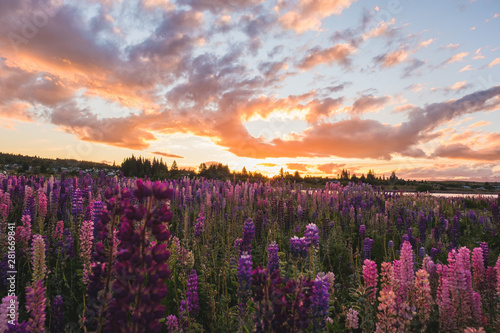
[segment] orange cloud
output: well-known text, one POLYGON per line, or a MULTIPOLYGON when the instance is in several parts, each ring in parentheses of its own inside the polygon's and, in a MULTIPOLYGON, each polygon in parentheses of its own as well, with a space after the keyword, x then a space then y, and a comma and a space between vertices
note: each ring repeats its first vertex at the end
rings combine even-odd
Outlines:
POLYGON ((274 167, 278 166, 277 164, 273 163, 260 163, 256 165, 259 166, 270 167, 274 167))
POLYGON ((465 57, 466 57, 470 54, 467 52, 462 52, 450 57, 447 61, 446 59, 445 63, 451 63, 463 61, 465 57))
POLYGON ((495 59, 488 64, 489 69, 490 68, 497 65, 500 65, 500 58, 497 58, 495 59))
POLYGON ((334 14, 339 14, 357 0, 299 0, 295 5, 292 10, 287 12, 280 17, 279 21, 284 28, 289 30, 293 30, 298 33, 302 33, 309 30, 319 30, 321 26, 321 20, 334 14))
POLYGON ((309 54, 301 60, 301 61, 298 65, 299 68, 306 70, 314 67, 318 65, 326 63, 330 65, 335 62, 341 65, 346 66, 350 64, 349 56, 356 52, 355 48, 349 44, 343 43, 334 45, 332 48, 324 49, 314 48, 309 50, 309 54))
POLYGON ((173 158, 184 158, 183 156, 161 152, 155 151, 157 152, 151 152, 151 154, 159 155, 164 157, 173 158))
POLYGON ((325 163, 327 164, 322 164, 317 166, 318 170, 319 170, 326 174, 333 174, 335 170, 335 173, 339 173, 341 168, 342 168, 346 165, 345 164, 329 163, 325 163))
POLYGON ((388 53, 375 57, 375 61, 380 64, 384 67, 392 67, 399 64, 407 59, 409 55, 408 51, 407 51, 403 49, 388 53))
POLYGON ((308 170, 307 166, 306 164, 296 163, 290 163, 286 164, 287 169, 291 170, 304 171, 304 172, 308 170))

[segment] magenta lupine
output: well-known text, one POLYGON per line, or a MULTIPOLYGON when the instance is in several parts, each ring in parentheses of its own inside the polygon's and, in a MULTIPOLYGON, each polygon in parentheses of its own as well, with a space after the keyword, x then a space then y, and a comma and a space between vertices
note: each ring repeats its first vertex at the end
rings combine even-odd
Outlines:
POLYGON ((53 236, 54 240, 62 240, 64 229, 64 222, 61 220, 57 222, 55 227, 54 234, 53 236))
POLYGON ((373 287, 373 289, 368 292, 368 299, 369 297, 371 303, 374 304, 376 299, 377 275, 377 266, 375 262, 371 260, 365 258, 363 268, 363 273, 364 285, 365 289, 370 288, 368 287, 373 287))
POLYGON ((83 221, 80 231, 80 257, 82 258, 83 266, 83 284, 87 285, 89 281, 89 277, 91 273, 91 266, 90 268, 91 260, 91 253, 93 245, 93 221, 89 220, 90 221, 83 221))
POLYGON ((31 332, 41 333, 45 332, 46 308, 45 288, 41 279, 33 283, 33 287, 26 287, 26 310, 30 313, 30 317, 28 321, 28 325, 30 328, 31 332))
POLYGON ((439 326, 442 331, 447 331, 453 329, 454 325, 452 320, 453 312, 453 308, 450 293, 450 287, 448 278, 449 270, 447 266, 441 264, 437 266, 437 271, 439 275, 439 285, 438 287, 436 301, 438 305, 439 313, 439 326))
POLYGON ((45 244, 43 239, 41 235, 33 235, 32 253, 31 251, 32 259, 32 270, 33 268, 32 281, 35 282, 40 280, 44 280, 47 273, 46 263, 45 248, 45 244))
POLYGON ((351 329, 358 329, 359 325, 359 319, 358 315, 359 315, 358 311, 353 309, 354 308, 349 308, 348 312, 346 316, 346 328, 351 329))
POLYGON ((17 300, 17 296, 7 296, 2 298, 2 302, 0 306, 0 332, 5 332, 9 326, 7 326, 8 322, 13 320, 17 321, 18 317, 18 309, 19 303, 17 300))
POLYGON ((168 316, 167 316, 165 321, 165 325, 168 333, 172 333, 177 332, 177 331, 179 328, 178 320, 176 316, 172 314, 168 316))
POLYGON ((487 242, 482 242, 481 241, 480 246, 483 251, 482 252, 484 262, 485 270, 488 266, 489 258, 489 246, 487 242))
POLYGON ((485 271, 484 261, 483 254, 483 249, 480 247, 478 247, 473 249, 472 258, 472 264, 474 276, 474 287, 478 290, 482 290, 484 285, 485 271))
POLYGON ((43 227, 43 223, 45 219, 45 217, 47 213, 47 198, 41 187, 38 193, 38 216, 39 222, 41 227, 43 227))
POLYGON ((21 220, 23 225, 16 228, 16 242, 17 240, 19 246, 25 248, 25 250, 28 246, 31 238, 31 219, 29 215, 22 215, 22 216, 21 220))
POLYGON ((472 311, 473 315, 473 320, 476 325, 488 324, 486 323, 488 322, 484 323, 483 317, 482 306, 481 297, 479 293, 475 292, 473 292, 473 307, 472 311))
POLYGON ((399 264, 396 270, 396 264, 394 267, 394 273, 398 278, 398 286, 399 286, 397 294, 398 298, 398 304, 403 302, 408 303, 413 285, 414 280, 413 261, 413 254, 412 247, 409 241, 405 241, 402 246, 399 264))

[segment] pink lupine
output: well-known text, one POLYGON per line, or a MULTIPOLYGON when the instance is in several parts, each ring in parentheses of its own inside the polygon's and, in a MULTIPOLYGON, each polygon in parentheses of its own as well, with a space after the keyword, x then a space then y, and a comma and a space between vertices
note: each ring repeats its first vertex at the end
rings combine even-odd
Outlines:
POLYGON ((17 296, 7 296, 3 298, 2 297, 2 301, 0 305, 0 332, 4 332, 8 329, 7 323, 11 320, 16 320, 17 322, 18 316, 18 307, 19 303, 17 300, 17 296))
POLYGON ((47 198, 41 187, 38 194, 38 217, 40 221, 40 222, 43 226, 43 222, 47 213, 47 198))
POLYGON ((397 332, 397 315, 398 315, 396 307, 396 296, 389 284, 381 290, 379 299, 380 303, 379 303, 377 316, 378 320, 376 327, 376 332, 385 332, 397 332))
POLYGON ((476 292, 473 292, 473 319, 476 325, 480 325, 483 324, 483 316, 481 298, 480 294, 476 292))
POLYGON ((352 308, 350 308, 346 316, 346 328, 351 329, 358 329, 359 325, 359 322, 358 311, 357 311, 352 308))
POLYGON ((363 267, 363 273, 364 285, 365 289, 371 287, 375 288, 369 292, 369 298, 372 304, 374 304, 376 299, 377 274, 377 266, 375 262, 371 260, 367 259, 365 259, 363 267))
POLYGON ((57 222, 55 227, 54 234, 53 236, 54 240, 62 240, 64 228, 64 223, 62 220, 57 222))
POLYGON ((90 267, 91 252, 93 243, 93 230, 94 228, 93 221, 89 220, 90 221, 83 221, 82 226, 80 230, 80 255, 82 259, 83 263, 83 284, 86 285, 89 281, 89 277, 91 272, 90 267))
POLYGON ((484 281, 485 275, 485 269, 483 257, 483 252, 482 248, 478 247, 477 247, 473 249, 472 258, 472 264, 474 275, 474 287, 478 290, 482 290, 483 288, 484 281))
POLYGON ((400 258, 400 265, 398 265, 398 272, 397 274, 399 282, 398 297, 402 302, 408 302, 413 284, 414 280, 413 261, 413 253, 411 244, 407 241, 405 241, 402 246, 400 258))
POLYGON ((469 327, 464 330, 464 333, 486 333, 486 332, 483 327, 477 328, 479 329, 469 327))
POLYGON ((453 310, 450 294, 450 289, 448 277, 448 267, 445 265, 437 265, 437 271, 439 275, 439 286, 437 292, 436 302, 437 302, 439 310, 439 324, 442 331, 453 329, 453 324, 452 320, 453 310))
POLYGON ((433 306, 433 301, 430 293, 429 274, 426 270, 422 269, 417 271, 416 276, 414 288, 414 297, 413 299, 415 308, 418 319, 425 327, 429 321, 430 317, 431 310, 433 306))
POLYGON ((390 287, 392 290, 393 280, 393 267, 391 263, 389 262, 383 262, 381 265, 381 289, 383 289, 386 287, 390 287))
POLYGON ((21 220, 23 225, 16 228, 16 242, 17 240, 19 246, 27 248, 31 237, 31 217, 28 215, 22 215, 21 220))
POLYGON ((45 296, 46 290, 41 279, 33 283, 33 287, 26 287, 26 310, 30 313, 30 317, 28 321, 28 325, 30 328, 31 332, 41 333, 45 332, 46 308, 46 300, 45 296))

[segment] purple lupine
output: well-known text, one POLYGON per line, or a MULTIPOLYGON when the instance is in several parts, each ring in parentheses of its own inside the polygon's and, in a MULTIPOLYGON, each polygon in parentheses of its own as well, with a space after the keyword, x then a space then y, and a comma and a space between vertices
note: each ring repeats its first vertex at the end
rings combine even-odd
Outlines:
POLYGON ((308 249, 307 243, 304 237, 298 238, 297 236, 293 236, 295 237, 290 238, 290 251, 291 255, 296 259, 303 258, 307 257, 308 249))
POLYGON ((318 248, 319 244, 319 233, 318 228, 315 223, 311 223, 306 226, 305 234, 304 232, 304 237, 308 246, 312 246, 316 249, 318 248))
POLYGON ((437 261, 436 260, 438 253, 438 249, 437 249, 434 247, 432 247, 430 251, 430 257, 431 257, 433 261, 437 261))
POLYGON ((79 188, 75 188, 77 190, 73 191, 72 200, 72 214, 75 218, 76 217, 83 213, 83 200, 82 196, 81 191, 79 188))
POLYGON ((313 325, 313 331, 317 332, 321 330, 325 325, 325 320, 328 316, 329 304, 329 286, 328 277, 323 273, 319 273, 316 277, 313 287, 312 309, 313 325))
POLYGON ((197 223, 195 224, 195 228, 194 235, 196 238, 200 238, 202 235, 205 229, 205 223, 204 225, 205 219, 205 217, 203 212, 200 212, 198 216, 197 223))
MULTIPOLYGON (((164 202, 162 202, 153 208, 147 208, 142 204, 134 205, 130 204, 129 192, 125 191, 127 195, 119 206, 125 207, 118 235, 120 241, 114 267, 113 297, 109 304, 107 321, 104 332, 113 332, 127 330, 136 331, 140 328, 145 331, 152 332, 161 332, 162 326, 159 321, 164 316, 165 306, 161 304, 163 299, 167 294, 165 279, 170 276, 167 261, 170 255, 165 243, 171 236, 165 223, 171 221, 173 215, 164 202), (149 232, 155 239, 154 246, 147 235, 149 232)), ((153 185, 148 181, 137 180, 133 192, 134 197, 140 202, 145 202, 153 197, 158 200, 171 199, 173 190, 169 190, 165 183, 157 182, 153 185)), ((116 192, 120 193, 118 188, 116 192)))
POLYGON ((456 214, 454 217, 454 221, 453 226, 451 233, 451 240, 454 246, 454 247, 458 247, 460 234, 460 223, 459 218, 456 214))
POLYGON ((370 259, 371 257, 371 251, 373 247, 373 243, 374 243, 373 239, 367 238, 365 238, 363 242, 363 249, 364 259, 370 259))
POLYGON ((54 299, 53 303, 52 304, 52 316, 50 328, 50 332, 58 333, 62 332, 61 333, 65 332, 64 315, 64 303, 63 299, 61 295, 57 295, 54 299))
POLYGON ((271 275, 274 271, 278 270, 279 272, 279 256, 278 254, 279 250, 279 246, 274 241, 269 245, 268 250, 268 269, 271 275))
POLYGON ((425 215, 423 213, 420 215, 419 224, 420 237, 420 241, 423 245, 426 241, 426 231, 427 227, 425 215))
POLYGON ((360 239, 364 239, 364 238, 366 234, 366 226, 364 225, 360 225, 359 230, 359 237, 360 239))
POLYGON ((188 278, 186 296, 187 307, 189 311, 190 314, 195 315, 199 312, 199 308, 198 287, 198 279, 197 275, 196 270, 192 269, 190 274, 188 278))
POLYGON ((252 261, 252 256, 246 252, 243 252, 239 259, 239 262, 237 270, 238 272, 237 274, 239 286, 238 289, 238 297, 240 313, 243 317, 246 314, 247 302, 250 298, 251 290, 250 292, 251 283, 252 261))
POLYGON ((241 245, 241 251, 240 253, 246 252, 250 254, 251 252, 251 246, 255 233, 255 226, 253 220, 249 217, 245 222, 243 228, 243 235, 241 245))
POLYGON ((425 254, 425 249, 424 247, 420 247, 419 250, 419 256, 420 258, 424 258, 425 254))
POLYGON ((489 259, 489 247, 487 242, 482 242, 481 241, 480 246, 483 252, 483 257, 485 269, 486 268, 488 267, 489 259))
POLYGON ((391 240, 389 241, 388 242, 388 246, 391 250, 393 248, 394 244, 392 240, 391 240))
MULTIPOLYGON (((492 203, 491 206, 491 208, 493 219, 496 223, 497 224, 499 224, 500 222, 500 216, 499 207, 496 203, 492 203)), ((498 200, 500 201, 500 199, 498 200)), ((500 204, 500 202, 498 203, 500 204)))

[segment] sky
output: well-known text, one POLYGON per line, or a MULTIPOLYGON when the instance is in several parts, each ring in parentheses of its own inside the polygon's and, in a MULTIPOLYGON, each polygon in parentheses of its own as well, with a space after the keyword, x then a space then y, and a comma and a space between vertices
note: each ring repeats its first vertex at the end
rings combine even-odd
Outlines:
POLYGON ((378 175, 388 176, 394 170, 398 177, 408 179, 500 181, 500 2, 496 0, 444 0, 440 1, 378 0, 139 0, 94 0, 80 1, 58 0, 0 0, 0 151, 52 158, 69 158, 120 163, 130 155, 163 158, 169 165, 175 160, 180 167, 197 167, 203 162, 228 164, 232 170, 246 169, 274 176, 282 166, 286 172, 335 177, 343 168, 359 176, 371 169, 378 175))

